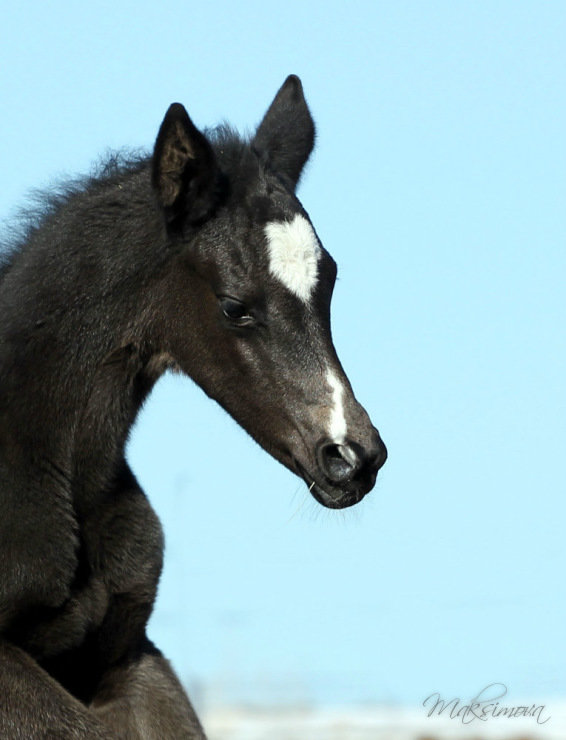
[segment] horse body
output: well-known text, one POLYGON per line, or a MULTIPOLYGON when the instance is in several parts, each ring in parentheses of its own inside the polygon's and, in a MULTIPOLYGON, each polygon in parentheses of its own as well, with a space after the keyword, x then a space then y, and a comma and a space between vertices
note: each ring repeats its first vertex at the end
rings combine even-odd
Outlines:
POLYGON ((145 635, 161 569, 163 544, 160 524, 123 456, 127 435, 145 398, 161 374, 169 367, 186 373, 217 401, 272 455, 305 479, 316 499, 333 509, 357 503, 371 488, 387 452, 363 408, 357 403, 334 350, 330 333, 329 308, 336 270, 293 191, 314 143, 314 127, 297 78, 289 77, 249 143, 224 128, 204 136, 180 105, 172 105, 163 121, 152 157, 124 164, 114 162, 99 176, 75 185, 55 199, 12 257, 0 280, 0 565, 0 735, 9 738, 199 738, 203 731, 173 671, 145 635))

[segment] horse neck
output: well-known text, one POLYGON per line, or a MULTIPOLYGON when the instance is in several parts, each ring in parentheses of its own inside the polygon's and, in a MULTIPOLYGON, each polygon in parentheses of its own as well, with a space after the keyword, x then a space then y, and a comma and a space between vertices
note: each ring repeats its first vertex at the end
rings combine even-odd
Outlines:
POLYGON ((96 460, 108 459, 110 467, 123 450, 127 433, 144 398, 164 367, 151 361, 154 351, 149 330, 151 311, 146 299, 148 285, 164 260, 166 247, 162 225, 152 200, 149 179, 136 174, 137 183, 125 181, 120 187, 110 183, 107 189, 98 187, 95 196, 87 191, 67 201, 32 236, 5 273, 0 290, 0 427, 10 432, 11 444, 36 457, 48 456, 68 474, 91 475, 96 460))

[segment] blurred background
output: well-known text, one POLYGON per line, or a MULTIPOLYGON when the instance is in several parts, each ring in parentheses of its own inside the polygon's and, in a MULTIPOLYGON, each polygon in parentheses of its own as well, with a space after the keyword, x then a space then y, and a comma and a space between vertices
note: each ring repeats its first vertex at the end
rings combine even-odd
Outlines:
POLYGON ((315 504, 302 483, 272 459, 188 379, 166 376, 159 384, 137 422, 129 444, 129 461, 163 521, 166 537, 165 568, 149 634, 170 659, 198 707, 212 740, 299 738, 564 738, 566 689, 565 504, 566 393, 565 388, 566 147, 565 64, 566 5, 562 1, 396 2, 271 2, 207 3, 173 0, 142 4, 127 0, 41 3, 34 1, 4 8, 0 40, 0 215, 8 225, 32 188, 87 171, 107 149, 151 148, 166 108, 177 99, 201 128, 225 120, 251 133, 288 73, 300 74, 318 129, 318 142, 299 193, 323 242, 340 265, 332 312, 335 345, 356 393, 388 446, 389 458, 372 493, 357 508, 331 512, 315 504), (507 688, 501 706, 545 706, 544 715, 471 722, 429 715, 431 694, 465 705, 496 681, 507 688))

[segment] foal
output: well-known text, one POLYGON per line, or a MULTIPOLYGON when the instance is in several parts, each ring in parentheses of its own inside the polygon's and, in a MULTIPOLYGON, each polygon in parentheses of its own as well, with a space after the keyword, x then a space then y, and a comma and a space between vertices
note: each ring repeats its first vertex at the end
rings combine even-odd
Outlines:
POLYGON ((158 378, 169 367, 186 373, 227 410, 272 456, 303 478, 315 498, 327 508, 355 505, 372 488, 387 451, 364 410, 357 402, 332 345, 330 329, 330 304, 337 266, 321 244, 294 190, 314 144, 314 126, 298 77, 290 76, 280 89, 251 140, 243 140, 227 127, 202 134, 179 103, 170 106, 159 131, 152 156, 127 163, 111 162, 99 176, 74 183, 49 200, 42 215, 13 252, 0 279, 0 738, 113 738, 175 740, 205 736, 175 673, 145 633, 162 565, 162 534, 159 522, 124 457, 126 438, 141 405, 158 378))

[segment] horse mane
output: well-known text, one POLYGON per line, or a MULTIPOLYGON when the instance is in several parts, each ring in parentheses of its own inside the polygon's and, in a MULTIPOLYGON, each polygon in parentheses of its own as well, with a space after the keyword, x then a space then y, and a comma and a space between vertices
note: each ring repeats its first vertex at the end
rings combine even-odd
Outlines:
POLYGON ((227 122, 224 122, 212 128, 207 128, 204 132, 212 146, 222 169, 228 172, 232 172, 241 167, 244 162, 249 158, 250 150, 250 139, 246 136, 242 137, 236 129, 227 122))
MULTIPOLYGON (((113 185, 118 185, 133 174, 147 170, 150 166, 151 154, 144 149, 107 151, 91 168, 88 174, 56 180, 44 187, 34 189, 29 192, 26 202, 4 226, 4 233, 0 239, 0 284, 9 271, 17 254, 24 250, 37 232, 55 218, 63 208, 87 195, 91 197, 113 185)), ((221 168, 229 174, 239 173, 239 179, 246 179, 246 173, 257 173, 257 160, 252 153, 249 137, 242 137, 229 123, 223 123, 213 128, 207 128, 204 132, 214 149, 221 168)))
POLYGON ((46 186, 32 189, 28 194, 24 205, 18 208, 14 215, 4 227, 4 233, 0 239, 0 283, 9 271, 16 255, 24 249, 37 231, 56 217, 63 207, 84 195, 93 195, 110 185, 117 184, 127 176, 148 167, 150 158, 147 152, 140 150, 121 150, 119 151, 107 151, 91 168, 88 174, 63 178, 52 182, 46 186))

